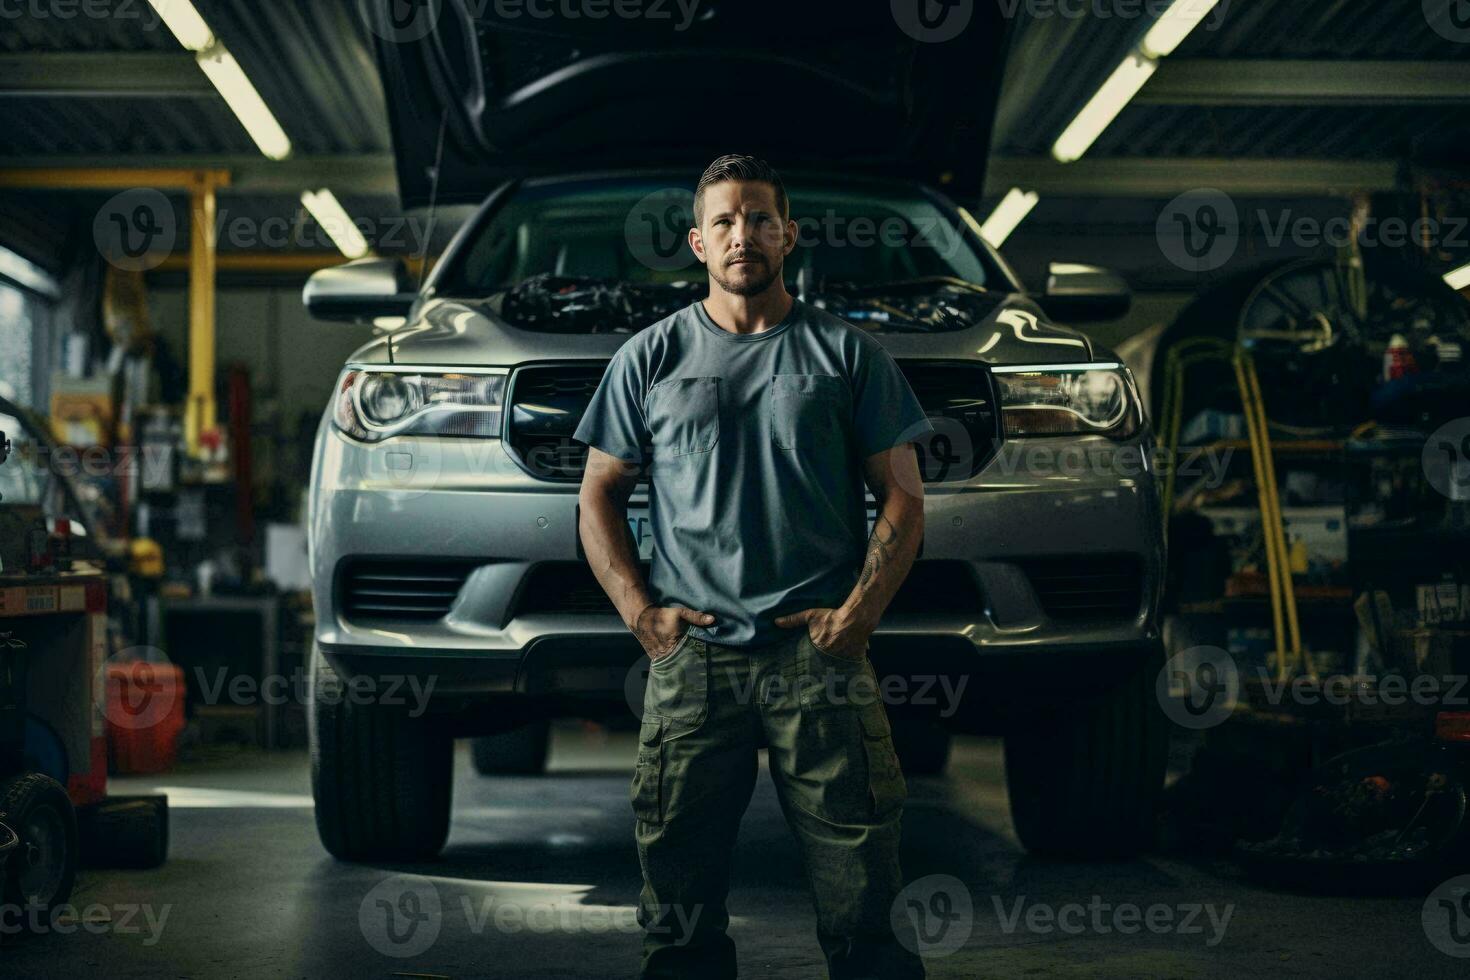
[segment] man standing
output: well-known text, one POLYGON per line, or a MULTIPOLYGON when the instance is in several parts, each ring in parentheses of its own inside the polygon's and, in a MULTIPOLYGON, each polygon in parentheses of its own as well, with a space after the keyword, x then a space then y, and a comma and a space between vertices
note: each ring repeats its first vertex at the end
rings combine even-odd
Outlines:
POLYGON ((781 270, 797 239, 783 183, 763 160, 726 155, 710 165, 698 183, 689 246, 708 269, 710 296, 634 335, 615 355, 574 436, 591 447, 580 494, 581 536, 592 570, 651 659, 632 796, 643 882, 637 919, 644 928, 642 977, 727 978, 738 973, 726 905, 733 845, 757 775, 757 750, 763 743, 784 816, 799 842, 831 979, 923 977, 906 913, 890 914, 901 883, 897 846, 906 791, 868 651, 870 634, 913 563, 923 530, 923 489, 912 441, 934 431, 891 355, 869 334, 788 294, 781 270), (654 556, 646 587, 627 522, 627 499, 647 466, 654 556), (864 482, 882 508, 868 536, 864 482))

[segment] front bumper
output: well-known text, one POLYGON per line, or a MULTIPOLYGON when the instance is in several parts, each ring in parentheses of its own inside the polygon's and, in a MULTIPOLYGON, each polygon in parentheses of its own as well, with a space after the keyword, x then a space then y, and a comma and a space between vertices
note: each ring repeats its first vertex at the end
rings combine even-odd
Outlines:
MULTIPOLYGON (((328 424, 319 433, 310 509, 311 562, 319 647, 344 672, 407 673, 432 669, 442 693, 621 697, 627 672, 643 653, 616 613, 589 607, 585 590, 575 606, 555 609, 531 594, 559 576, 536 573, 577 568, 576 486, 533 480, 497 440, 392 440, 370 447, 346 438, 328 424), (445 613, 426 619, 355 615, 344 599, 344 573, 357 561, 378 561, 382 566, 464 560, 445 613)), ((921 594, 893 604, 871 641, 874 662, 912 670, 940 661, 966 670, 984 665, 1003 670, 1064 657, 1087 660, 1153 643, 1163 571, 1163 541, 1157 493, 1145 442, 1113 443, 1100 436, 1013 442, 968 484, 927 487, 924 546, 909 583, 957 582, 972 594, 945 589, 947 601, 930 605, 921 594), (1055 596, 1038 587, 1037 568, 1091 567, 1101 557, 1137 577, 1135 592, 1102 615, 1059 614, 1055 596)))

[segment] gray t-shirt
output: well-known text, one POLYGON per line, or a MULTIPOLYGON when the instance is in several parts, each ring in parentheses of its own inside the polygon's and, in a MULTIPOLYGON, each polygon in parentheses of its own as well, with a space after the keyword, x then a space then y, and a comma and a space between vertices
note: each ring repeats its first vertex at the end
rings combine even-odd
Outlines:
POLYGON ((874 338, 837 317, 797 300, 783 322, 763 332, 743 336, 720 328, 699 301, 634 335, 615 354, 573 438, 633 464, 649 461, 649 516, 654 550, 649 585, 655 603, 707 611, 717 618, 709 627, 691 626, 692 637, 734 646, 763 645, 791 638, 795 631, 774 626, 774 617, 810 607, 840 607, 858 578, 868 541, 862 460, 935 431, 893 358, 874 338))

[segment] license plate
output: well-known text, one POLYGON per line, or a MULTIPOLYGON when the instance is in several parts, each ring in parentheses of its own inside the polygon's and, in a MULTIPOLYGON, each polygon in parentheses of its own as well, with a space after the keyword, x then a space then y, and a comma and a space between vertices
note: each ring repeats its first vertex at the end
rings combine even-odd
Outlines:
MULTIPOLYGON (((639 561, 651 561, 653 556, 653 536, 651 522, 646 508, 636 508, 630 507, 627 514, 627 522, 637 548, 639 561)), ((579 559, 586 557, 580 534, 578 531, 575 535, 576 543, 576 553, 579 559)), ((580 506, 577 506, 577 527, 580 527, 580 506)))
POLYGON ((640 561, 651 561, 653 557, 653 530, 647 511, 636 511, 629 509, 627 521, 634 540, 636 544, 640 561))

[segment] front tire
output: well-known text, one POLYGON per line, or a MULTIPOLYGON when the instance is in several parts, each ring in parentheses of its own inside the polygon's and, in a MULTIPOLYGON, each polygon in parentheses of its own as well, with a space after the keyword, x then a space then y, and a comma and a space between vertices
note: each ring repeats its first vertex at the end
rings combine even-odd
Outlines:
POLYGON ((412 718, 403 706, 368 703, 353 693, 315 645, 311 652, 311 692, 308 709, 311 779, 318 835, 329 853, 341 860, 419 860, 437 855, 447 839, 451 810, 453 740, 427 717, 412 718))
POLYGON ((1005 739, 1005 760, 1012 818, 1022 845, 1033 854, 1082 858, 1122 857, 1144 850, 1153 844, 1156 812, 1164 778, 1168 739, 1167 723, 1155 694, 1156 675, 1162 664, 1162 649, 1157 649, 1125 680, 1093 702, 1051 717, 1047 726, 1012 734, 1005 739))
POLYGON ((550 719, 537 719, 511 731, 472 739, 472 761, 476 772, 483 776, 510 774, 540 774, 545 772, 550 740, 550 719))

